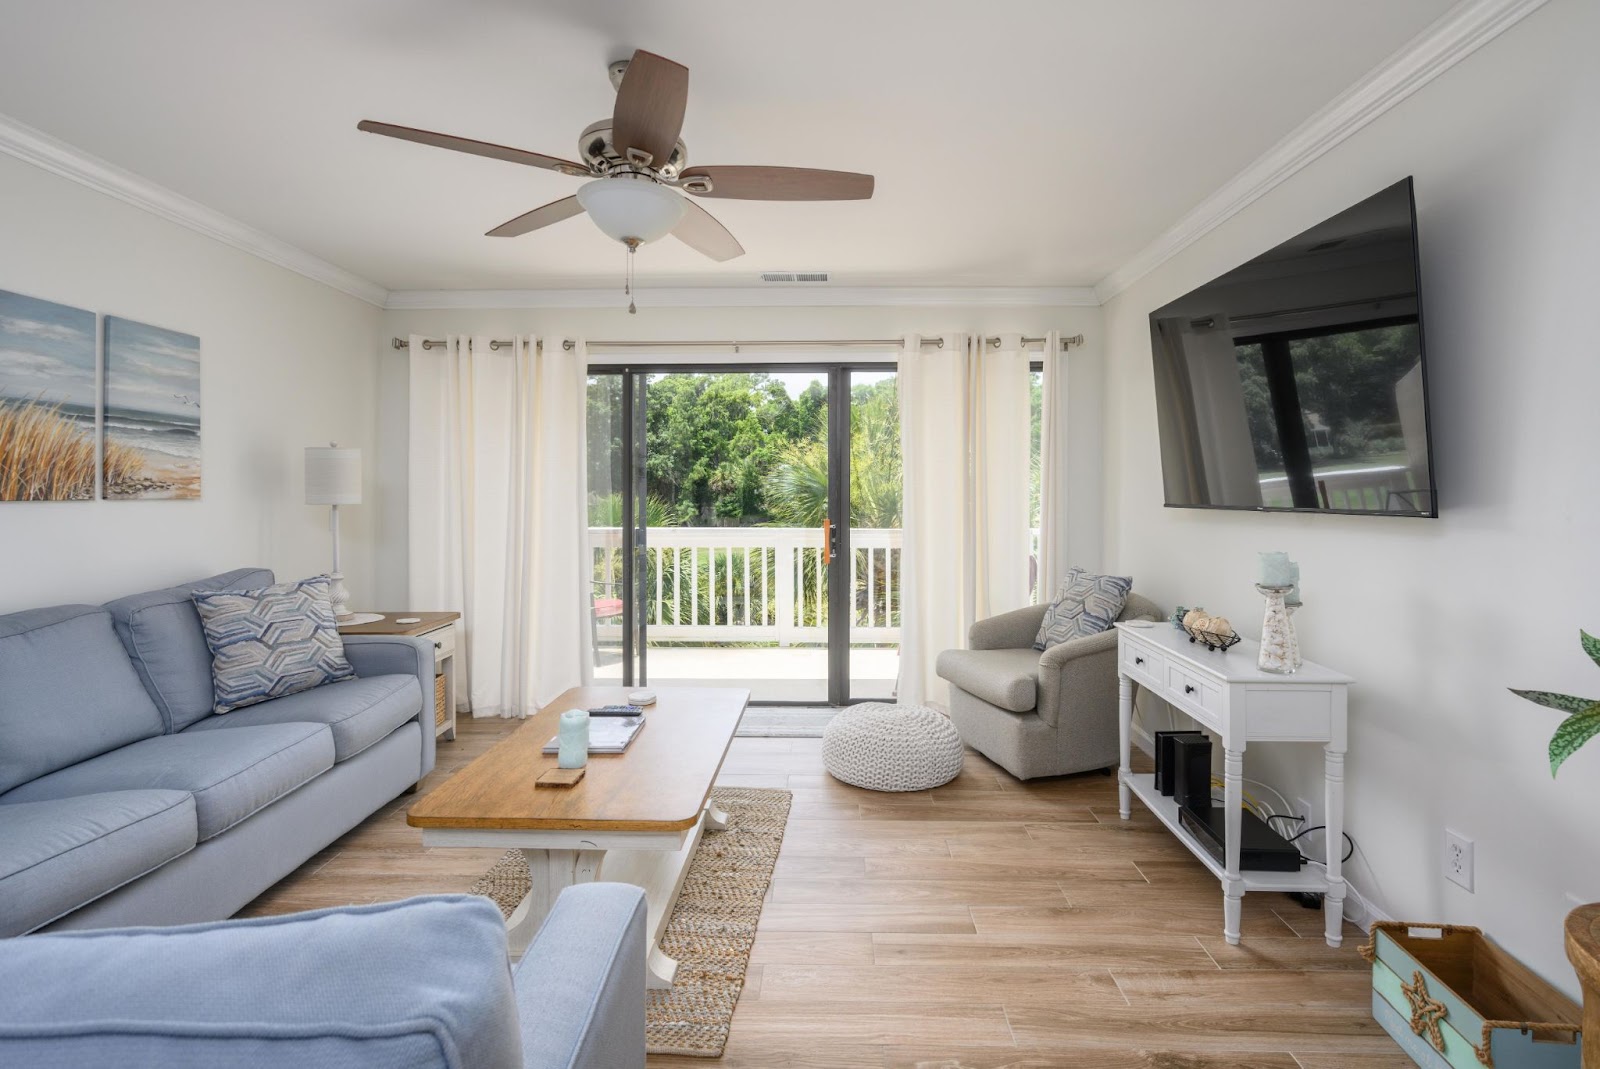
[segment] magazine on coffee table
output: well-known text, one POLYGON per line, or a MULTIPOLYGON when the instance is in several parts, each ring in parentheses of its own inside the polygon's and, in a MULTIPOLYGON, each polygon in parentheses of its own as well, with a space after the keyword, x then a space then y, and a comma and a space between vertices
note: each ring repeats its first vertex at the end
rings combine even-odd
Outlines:
MULTIPOLYGON (((591 717, 589 721, 589 739, 587 753, 592 754, 619 754, 625 751, 645 722, 644 716, 629 717, 591 717)), ((543 754, 557 754, 559 750, 559 737, 553 737, 542 749, 543 754)))

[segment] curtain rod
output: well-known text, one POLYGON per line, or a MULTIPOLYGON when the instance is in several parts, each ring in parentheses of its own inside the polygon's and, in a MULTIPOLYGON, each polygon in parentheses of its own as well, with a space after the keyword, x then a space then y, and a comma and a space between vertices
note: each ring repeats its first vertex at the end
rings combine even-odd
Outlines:
MULTIPOLYGON (((872 347, 899 347, 903 339, 778 339, 739 341, 688 341, 632 340, 597 341, 588 343, 590 348, 634 349, 639 348, 731 348, 737 353, 742 347, 761 348, 796 347, 817 348, 872 347)), ((1082 333, 1062 339, 1062 351, 1085 344, 1082 333)), ((1042 345, 1046 339, 1042 337, 1023 337, 1020 342, 1025 346, 1042 345)), ((443 339, 424 339, 421 344, 424 351, 445 343, 443 339)), ((407 349, 410 341, 394 336, 391 346, 397 350, 407 349)), ((508 339, 496 339, 489 343, 493 351, 513 343, 508 339)), ((937 337, 923 338, 923 344, 943 348, 943 339, 937 337)), ((986 338, 988 345, 996 348, 1002 343, 999 335, 986 338)), ((575 346, 572 340, 562 342, 563 349, 569 351, 575 346)))

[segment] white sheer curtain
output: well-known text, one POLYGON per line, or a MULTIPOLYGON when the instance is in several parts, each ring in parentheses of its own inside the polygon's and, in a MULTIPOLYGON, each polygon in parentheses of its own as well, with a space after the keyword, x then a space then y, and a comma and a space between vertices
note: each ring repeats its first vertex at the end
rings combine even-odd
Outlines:
POLYGON ((1074 564, 1070 530, 1069 462, 1068 433, 1069 392, 1068 353, 1062 349, 1059 332, 1052 331, 1046 335, 1043 362, 1040 458, 1041 462, 1041 507, 1039 601, 1045 603, 1053 600, 1060 581, 1074 564))
POLYGON ((1029 362, 1018 335, 1004 336, 996 349, 971 334, 946 334, 940 348, 923 348, 921 335, 906 337, 898 365, 902 449, 904 546, 901 564, 900 678, 897 693, 900 702, 948 701, 948 687, 933 671, 940 651, 966 646, 968 628, 977 618, 1019 607, 1027 602, 1029 451, 1029 362))
POLYGON ((905 337, 897 373, 902 447, 902 521, 900 662, 897 698, 901 703, 948 702, 948 688, 933 672, 939 651, 965 646, 967 629, 975 618, 974 507, 969 476, 971 424, 968 419, 973 381, 972 341, 967 334, 944 334, 942 347, 923 349, 921 334, 905 337))
POLYGON ((586 529, 584 431, 586 368, 582 347, 568 354, 557 344, 542 349, 534 338, 520 338, 495 346, 488 337, 450 337, 430 351, 414 336, 410 348, 410 599, 419 608, 454 609, 463 613, 460 701, 479 716, 525 717, 586 676, 590 660, 582 578, 586 529))
POLYGON ((980 337, 973 372, 975 384, 971 414, 975 426, 971 436, 975 518, 976 589, 974 603, 975 618, 981 619, 1023 607, 1029 603, 1029 507, 1031 462, 1030 358, 1018 333, 999 335, 997 347, 980 337))

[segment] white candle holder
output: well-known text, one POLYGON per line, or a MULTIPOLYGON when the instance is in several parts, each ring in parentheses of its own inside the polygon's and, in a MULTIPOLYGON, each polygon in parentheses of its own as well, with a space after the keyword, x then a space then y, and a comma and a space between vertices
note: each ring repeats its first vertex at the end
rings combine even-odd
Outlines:
POLYGON ((1293 589, 1292 585, 1272 586, 1257 584, 1256 589, 1266 598, 1266 604, 1257 666, 1263 671, 1278 674, 1293 674, 1302 663, 1290 607, 1286 606, 1285 595, 1293 589))

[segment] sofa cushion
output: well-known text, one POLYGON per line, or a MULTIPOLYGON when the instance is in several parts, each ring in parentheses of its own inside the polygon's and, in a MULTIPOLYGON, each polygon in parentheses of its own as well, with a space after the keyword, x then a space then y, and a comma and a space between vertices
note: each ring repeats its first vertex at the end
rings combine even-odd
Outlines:
POLYGON ((84 905, 186 853, 197 844, 197 828, 193 796, 182 790, 120 791, 0 807, 0 937, 24 934, 84 905))
POLYGON ((0 616, 0 792, 132 742, 160 734, 164 728, 161 715, 142 686, 114 631, 109 613, 93 606, 67 605, 0 616))
POLYGON ((365 750, 402 724, 416 717, 421 707, 421 695, 416 676, 384 675, 341 681, 254 705, 225 715, 209 717, 193 725, 190 731, 225 730, 238 727, 291 722, 322 723, 331 729, 336 761, 343 761, 365 750))
POLYGON ((521 1069, 524 1062, 504 924, 494 903, 482 897, 455 895, 196 925, 41 934, 0 944, 0 1064, 19 1066, 128 1066, 329 1069, 381 1066, 387 1069, 521 1069))
POLYGON ((1031 648, 1018 649, 964 650, 947 650, 940 653, 936 663, 937 674, 954 685, 1000 708, 1019 713, 1033 711, 1037 705, 1039 653, 1031 648))
POLYGON ((0 796, 0 805, 69 797, 99 792, 151 788, 189 791, 195 799, 199 841, 204 842, 240 822, 333 766, 334 749, 330 730, 322 724, 290 723, 242 728, 227 732, 191 732, 153 737, 40 778, 0 796))
POLYGON ((194 598, 211 654, 216 713, 222 713, 355 676, 346 657, 331 605, 329 576, 321 576, 250 591, 195 592, 194 598))
POLYGON ((247 567, 166 588, 129 596, 106 603, 104 608, 111 613, 116 630, 145 687, 163 715, 168 733, 179 731, 213 712, 212 657, 191 595, 196 591, 253 589, 269 586, 275 581, 272 571, 247 567))

